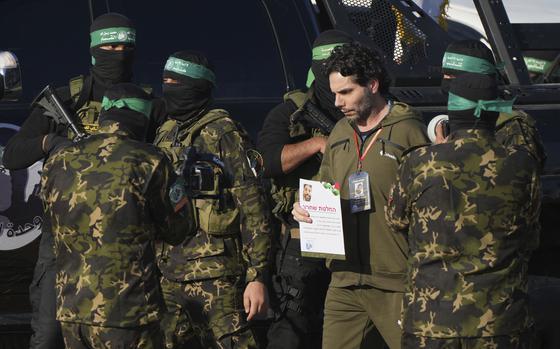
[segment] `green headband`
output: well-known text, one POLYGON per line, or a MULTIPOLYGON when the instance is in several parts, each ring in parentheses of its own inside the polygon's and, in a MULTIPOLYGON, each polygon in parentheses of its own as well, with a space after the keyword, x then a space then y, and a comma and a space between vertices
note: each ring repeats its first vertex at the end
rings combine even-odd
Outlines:
POLYGON ((311 68, 309 68, 307 78, 306 85, 308 89, 312 84, 315 79, 314 73, 313 72, 311 68))
POLYGON ((152 105, 151 101, 139 98, 126 98, 111 100, 104 95, 102 102, 102 110, 108 110, 112 108, 126 108, 140 113, 144 115, 149 119, 151 114, 152 105))
MULTIPOLYGON (((312 60, 318 61, 319 60, 323 60, 328 58, 332 52, 332 50, 336 47, 344 45, 344 43, 336 43, 334 44, 324 45, 313 48, 312 53, 312 60)), ((308 72, 306 84, 308 88, 312 85, 313 81, 314 83, 315 77, 311 67, 308 72)))
POLYGON ((474 114, 476 118, 480 118, 481 113, 483 110, 488 111, 511 114, 514 100, 482 100, 474 101, 461 97, 450 92, 448 102, 448 111, 459 111, 466 110, 475 109, 474 114))
POLYGON ((204 79, 210 82, 215 86, 215 74, 209 69, 201 65, 174 57, 169 57, 163 70, 165 70, 196 79, 204 79))
POLYGON ((488 75, 492 74, 496 74, 496 69, 495 65, 484 59, 479 58, 450 52, 445 52, 442 63, 442 69, 451 69, 455 70, 488 75))
POLYGON ((120 44, 129 44, 134 45, 136 37, 136 31, 134 28, 124 27, 114 27, 112 28, 108 28, 102 29, 95 31, 90 34, 91 38, 91 42, 90 47, 93 47, 101 45, 120 44))
MULTIPOLYGON (((548 72, 552 63, 553 62, 549 61, 532 57, 524 57, 524 61, 526 65, 529 72, 531 72, 541 74, 548 72)), ((560 71, 556 70, 552 75, 556 77, 560 76, 560 71)))
POLYGON ((312 49, 312 59, 315 60, 323 60, 328 58, 335 47, 336 47, 344 45, 344 43, 336 43, 332 44, 318 46, 312 49))

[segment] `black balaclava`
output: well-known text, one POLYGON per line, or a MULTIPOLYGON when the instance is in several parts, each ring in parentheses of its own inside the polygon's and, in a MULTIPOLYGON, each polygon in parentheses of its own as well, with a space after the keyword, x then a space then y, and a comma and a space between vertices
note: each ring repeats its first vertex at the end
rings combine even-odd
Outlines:
MULTIPOLYGON (((314 59, 318 57, 314 55, 315 57, 312 61, 311 69, 315 77, 314 84, 313 82, 314 93, 320 108, 325 111, 336 121, 344 117, 344 114, 335 105, 335 96, 330 88, 328 75, 324 72, 323 65, 326 59, 326 57, 322 59, 314 59)), ((354 41, 350 35, 342 31, 336 30, 328 30, 319 34, 313 44, 313 49, 323 46, 329 47, 329 45, 350 43, 354 41)))
MULTIPOLYGON (((450 98, 454 95, 476 102, 480 100, 488 101, 497 99, 498 95, 497 83, 495 78, 487 75, 472 73, 464 73, 452 79, 449 92, 450 98)), ((499 114, 498 112, 482 110, 480 117, 478 119, 474 114, 475 109, 469 109, 465 110, 448 110, 450 131, 453 132, 462 129, 485 129, 493 132, 499 114)))
POLYGON ((131 81, 134 57, 135 39, 136 35, 135 28, 131 20, 121 14, 115 13, 107 13, 96 18, 90 27, 91 44, 90 45, 90 52, 92 56, 92 63, 91 74, 94 78, 95 82, 106 88, 117 83, 131 81), (99 46, 110 45, 117 45, 120 44, 125 45, 125 50, 121 51, 102 50, 99 46))
POLYGON ((206 57, 199 53, 191 51, 181 51, 173 54, 169 57, 163 72, 163 78, 170 78, 178 81, 179 84, 163 83, 162 91, 168 115, 172 118, 181 121, 186 121, 203 114, 208 107, 212 100, 212 92, 215 82, 214 74, 206 57))
POLYGON ((102 106, 102 110, 99 116, 99 122, 101 127, 110 122, 118 122, 121 128, 127 132, 132 139, 144 141, 150 120, 151 104, 151 98, 142 88, 132 83, 116 83, 106 90, 103 100, 102 106))
MULTIPOLYGON (((464 40, 460 41, 454 42, 447 47, 446 52, 472 57, 484 60, 495 66, 495 60, 491 50, 486 45, 479 41, 473 40, 464 40)), ((466 73, 481 73, 476 71, 468 71, 449 68, 442 67, 442 74, 452 75, 456 77, 466 73)), ((452 79, 446 79, 442 78, 441 87, 442 91, 446 94, 448 93, 452 79)), ((488 74, 494 76, 495 78, 495 74, 488 74)))

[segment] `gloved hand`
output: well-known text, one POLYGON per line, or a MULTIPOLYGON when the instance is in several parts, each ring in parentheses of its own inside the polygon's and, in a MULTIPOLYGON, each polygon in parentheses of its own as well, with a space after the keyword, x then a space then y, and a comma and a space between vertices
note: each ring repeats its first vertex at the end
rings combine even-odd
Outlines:
POLYGON ((49 156, 60 149, 61 149, 73 143, 67 138, 56 133, 49 133, 44 137, 43 142, 43 152, 49 156))

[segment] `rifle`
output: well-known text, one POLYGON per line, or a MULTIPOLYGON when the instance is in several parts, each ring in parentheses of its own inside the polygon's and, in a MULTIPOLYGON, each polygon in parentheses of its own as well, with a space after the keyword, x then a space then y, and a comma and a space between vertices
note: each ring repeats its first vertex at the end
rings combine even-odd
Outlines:
POLYGON ((38 105, 46 110, 46 115, 51 117, 58 124, 64 125, 68 127, 73 131, 74 135, 73 141, 76 142, 89 136, 85 132, 81 131, 73 120, 72 115, 67 110, 54 89, 48 84, 38 95, 32 103, 32 106, 38 105))
POLYGON ((336 124, 319 109, 319 108, 309 101, 307 101, 303 106, 302 113, 297 113, 296 120, 302 118, 307 124, 309 126, 313 128, 317 128, 327 135, 329 135, 336 124))

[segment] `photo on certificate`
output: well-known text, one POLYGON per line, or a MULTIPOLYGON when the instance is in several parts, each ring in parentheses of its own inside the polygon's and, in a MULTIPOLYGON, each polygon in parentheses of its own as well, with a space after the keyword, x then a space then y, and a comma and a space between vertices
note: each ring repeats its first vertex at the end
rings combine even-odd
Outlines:
POLYGON ((300 207, 308 211, 313 222, 309 223, 300 222, 300 234, 301 254, 305 257, 327 258, 345 260, 345 255, 344 240, 341 209, 340 194, 339 188, 332 185, 330 183, 300 179, 299 196, 300 207))

